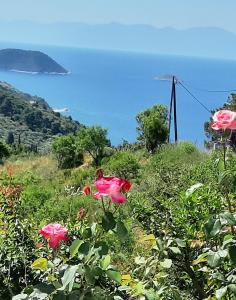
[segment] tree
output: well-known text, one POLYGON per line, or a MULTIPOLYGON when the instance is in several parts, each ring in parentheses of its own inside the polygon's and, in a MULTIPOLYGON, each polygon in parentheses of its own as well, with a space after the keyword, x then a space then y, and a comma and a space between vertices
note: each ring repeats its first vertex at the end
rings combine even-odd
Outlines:
POLYGON ((95 126, 91 127, 81 128, 77 134, 76 139, 77 148, 81 150, 84 154, 86 152, 90 154, 94 161, 94 163, 97 167, 100 164, 101 160, 105 155, 105 148, 106 146, 110 146, 110 142, 108 138, 107 137, 107 130, 99 126, 95 126))
POLYGON ((148 151, 154 152, 158 145, 165 143, 167 139, 168 135, 168 111, 166 106, 162 105, 154 105, 154 106, 138 114, 136 118, 138 125, 137 129, 139 134, 138 139, 144 143, 148 151))
MULTIPOLYGON (((230 136, 230 143, 234 150, 236 150, 236 131, 232 131, 231 135, 227 130, 224 132, 221 130, 216 131, 211 128, 212 120, 212 118, 210 118, 210 120, 206 122, 205 121, 204 127, 205 133, 208 140, 206 141, 205 142, 206 147, 209 148, 213 147, 213 144, 219 141, 220 137, 223 136, 227 137, 228 139, 230 136)), ((236 94, 231 94, 227 102, 225 102, 223 106, 211 112, 213 113, 216 111, 224 109, 234 111, 236 112, 236 94)))
POLYGON ((2 141, 0 141, 0 163, 2 163, 3 158, 6 158, 10 156, 10 150, 8 146, 2 141))
POLYGON ((58 137, 53 141, 52 146, 54 152, 58 162, 59 167, 62 168, 69 168, 76 167, 82 164, 83 162, 83 154, 81 151, 80 152, 76 146, 75 137, 71 135, 66 135, 68 136, 64 136, 58 137))
POLYGON ((14 135, 12 131, 11 131, 9 132, 8 133, 8 137, 7 135, 6 143, 10 145, 14 144, 14 135))

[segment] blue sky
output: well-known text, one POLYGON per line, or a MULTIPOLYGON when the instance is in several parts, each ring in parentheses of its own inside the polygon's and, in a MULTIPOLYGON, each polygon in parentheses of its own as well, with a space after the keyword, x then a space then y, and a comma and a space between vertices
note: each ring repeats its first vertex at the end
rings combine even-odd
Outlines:
POLYGON ((132 24, 148 24, 160 27, 164 27, 169 26, 177 28, 186 28, 202 26, 212 26, 226 29, 236 33, 235 10, 236 12, 236 0, 0 0, 0 20, 7 20, 11 21, 20 20, 33 20, 39 22, 75 22, 98 23, 118 22, 132 24))

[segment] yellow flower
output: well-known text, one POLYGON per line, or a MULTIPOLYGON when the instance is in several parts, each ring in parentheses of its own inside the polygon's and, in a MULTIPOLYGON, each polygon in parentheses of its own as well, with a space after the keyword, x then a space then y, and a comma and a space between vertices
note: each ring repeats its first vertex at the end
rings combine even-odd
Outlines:
POLYGON ((154 235, 153 234, 149 234, 149 235, 144 236, 141 241, 143 242, 147 241, 151 243, 152 246, 156 246, 156 239, 154 235))
POLYGON ((125 274, 121 276, 121 285, 125 285, 125 286, 129 285, 130 282, 131 284, 132 279, 130 274, 125 274))

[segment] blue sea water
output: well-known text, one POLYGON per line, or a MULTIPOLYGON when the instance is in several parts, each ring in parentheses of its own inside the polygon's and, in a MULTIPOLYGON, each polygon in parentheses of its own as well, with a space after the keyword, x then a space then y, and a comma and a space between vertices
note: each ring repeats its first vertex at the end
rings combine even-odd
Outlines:
MULTIPOLYGON (((101 125, 107 129, 113 144, 121 143, 123 139, 133 142, 136 138, 136 124, 135 117, 137 113, 157 103, 169 105, 170 97, 171 83, 167 81, 158 81, 153 78, 168 74, 175 74, 197 98, 205 104, 210 110, 220 106, 227 100, 231 92, 212 93, 204 90, 227 90, 236 89, 236 61, 194 58, 136 53, 94 50, 88 49, 67 48, 36 45, 15 45, 1 42, 0 48, 12 47, 26 49, 40 50, 49 55, 72 73, 68 75, 37 75, 0 71, 0 80, 5 81, 25 92, 43 97, 54 108, 68 107, 70 111, 68 114, 82 123, 88 125, 101 125)), ((181 86, 177 86, 177 101, 179 140, 190 140, 199 145, 203 145, 204 137, 204 122, 209 119, 210 113, 197 103, 181 86)))

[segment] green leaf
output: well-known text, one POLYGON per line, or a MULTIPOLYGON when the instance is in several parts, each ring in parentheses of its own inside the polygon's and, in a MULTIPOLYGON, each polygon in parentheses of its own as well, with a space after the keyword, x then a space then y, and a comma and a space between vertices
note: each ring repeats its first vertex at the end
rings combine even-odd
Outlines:
POLYGON ((175 240, 178 246, 182 248, 186 247, 186 242, 185 241, 178 238, 175 239, 175 240))
POLYGON ((236 294, 236 284, 230 284, 229 283, 228 288, 232 293, 234 293, 235 296, 236 294))
POLYGON ((172 260, 170 259, 164 259, 164 261, 160 262, 160 264, 162 267, 167 269, 171 268, 172 264, 172 260))
POLYGON ((18 294, 20 295, 13 296, 12 300, 22 300, 27 299, 28 295, 26 294, 18 294))
POLYGON ((90 246, 89 242, 85 242, 81 244, 78 250, 78 252, 83 253, 81 254, 87 255, 89 252, 90 246))
POLYGON ((83 242, 82 240, 78 239, 77 239, 73 241, 69 249, 71 257, 73 257, 77 254, 80 247, 83 242))
POLYGON ((229 256, 231 260, 235 265, 236 263, 236 245, 231 245, 231 247, 230 245, 228 249, 229 253, 229 256))
POLYGON ((98 248, 99 248, 98 252, 100 256, 107 255, 109 250, 108 246, 106 242, 101 241, 94 244, 96 245, 93 247, 98 248))
POLYGON ((224 297, 226 295, 227 291, 227 285, 226 287, 222 287, 221 289, 216 290, 216 298, 218 299, 222 299, 222 297, 224 297))
POLYGON ((203 185, 202 183, 198 183, 196 184, 195 184, 189 188, 186 192, 186 195, 187 197, 194 193, 197 189, 201 188, 203 185))
POLYGON ((48 262, 46 258, 39 258, 35 260, 32 264, 33 265, 31 265, 33 269, 40 270, 46 270, 48 265, 48 262))
POLYGON ((204 225, 204 229, 206 233, 209 237, 213 237, 219 233, 221 229, 221 223, 219 219, 215 220, 213 219, 209 219, 204 225))
POLYGON ((115 281, 120 284, 121 282, 121 274, 117 271, 111 270, 107 270, 106 273, 109 278, 114 281, 115 281))
POLYGON ((218 253, 221 258, 223 258, 227 257, 228 253, 228 251, 226 250, 221 249, 217 251, 219 252, 218 253))
POLYGON ((219 171, 224 171, 225 167, 224 162, 222 159, 219 159, 218 162, 217 167, 219 171))
POLYGON ((234 226, 236 225, 236 220, 233 214, 228 212, 226 212, 220 215, 221 221, 221 222, 229 225, 234 226))
POLYGON ((169 249, 175 254, 181 254, 181 252, 179 248, 177 247, 170 247, 169 249))
POLYGON ((127 239, 128 233, 128 231, 125 225, 122 221, 118 221, 117 224, 116 230, 119 238, 123 241, 127 239))
POLYGON ((95 281, 95 275, 93 271, 89 266, 85 266, 85 278, 87 282, 88 283, 94 285, 95 281))
POLYGON ((210 252, 212 253, 208 254, 207 261, 210 267, 215 268, 213 267, 217 267, 220 261, 220 255, 216 252, 210 252))
POLYGON ((100 265, 103 270, 106 270, 109 265, 110 265, 111 259, 110 255, 106 255, 104 259, 101 261, 100 265))
POLYGON ((84 239, 88 239, 88 238, 92 237, 92 231, 90 227, 86 227, 88 228, 85 228, 82 234, 82 235, 84 239))
POLYGON ((52 299, 55 300, 67 300, 67 295, 63 294, 65 293, 60 292, 58 293, 55 295, 54 294, 52 299))
POLYGON ((62 287, 57 290, 61 290, 60 291, 65 290, 65 288, 66 288, 68 284, 69 286, 69 291, 71 291, 73 286, 76 274, 78 267, 77 265, 72 265, 74 266, 69 266, 65 271, 63 276, 61 280, 63 285, 62 286, 62 287))
POLYGON ((106 212, 102 219, 102 226, 105 231, 108 231, 114 229, 116 225, 116 222, 112 213, 110 212, 106 212))
POLYGON ((193 260, 192 265, 198 265, 199 264, 207 261, 206 257, 207 255, 207 253, 204 253, 200 255, 196 258, 198 259, 193 260))

